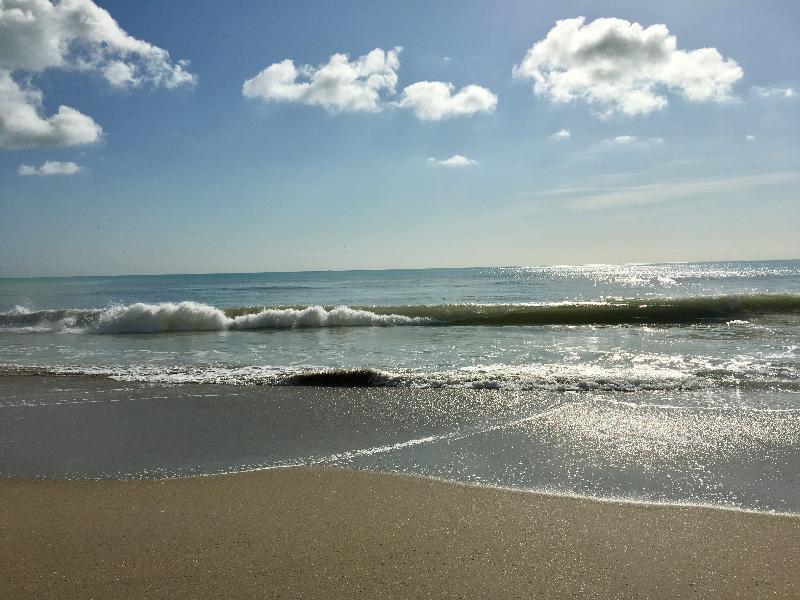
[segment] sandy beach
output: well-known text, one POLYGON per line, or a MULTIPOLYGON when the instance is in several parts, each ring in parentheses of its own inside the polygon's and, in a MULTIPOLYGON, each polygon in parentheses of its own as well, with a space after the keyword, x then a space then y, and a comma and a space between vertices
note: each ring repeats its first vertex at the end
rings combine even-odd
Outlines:
POLYGON ((0 595, 4 598, 514 598, 796 598, 800 583, 800 517, 692 507, 625 504, 468 486, 414 477, 329 469, 296 468, 217 476, 151 481, 54 481, 7 478, 0 481, 0 565, 0 595))

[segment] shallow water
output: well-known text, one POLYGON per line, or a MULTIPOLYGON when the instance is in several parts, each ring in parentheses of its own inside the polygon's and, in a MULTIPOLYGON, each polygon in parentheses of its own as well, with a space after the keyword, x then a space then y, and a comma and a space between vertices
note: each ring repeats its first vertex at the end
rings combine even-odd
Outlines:
POLYGON ((103 378, 18 376, 0 378, 0 470, 1 474, 64 478, 153 478, 231 472, 295 465, 322 465, 433 476, 463 482, 640 501, 708 504, 749 509, 800 512, 800 411, 738 407, 735 396, 723 399, 707 390, 674 392, 644 391, 630 393, 371 388, 123 383, 103 378))

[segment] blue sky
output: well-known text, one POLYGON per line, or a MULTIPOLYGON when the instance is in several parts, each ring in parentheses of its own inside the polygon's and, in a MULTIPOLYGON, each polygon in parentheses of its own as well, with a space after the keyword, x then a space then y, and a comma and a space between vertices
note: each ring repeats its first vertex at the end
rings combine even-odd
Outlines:
MULTIPOLYGON (((114 56, 94 53, 87 33, 64 33, 64 26, 43 21, 43 40, 52 40, 55 26, 70 44, 55 59, 20 33, 22 25, 0 20, 0 75, 8 74, 0 103, 0 276, 247 271, 780 258, 800 258, 800 41, 800 5, 795 2, 503 2, 114 2, 98 2, 127 34, 114 56), (268 85, 246 98, 242 86, 269 66, 291 58, 295 67, 323 65, 333 54, 346 53, 352 62, 376 48, 388 51, 400 46, 395 86, 380 89, 370 110, 332 104, 294 83, 289 102, 268 85), (573 49, 616 26, 640 40, 660 39, 652 25, 663 24, 676 40, 677 66, 640 93, 654 71, 631 46, 609 55, 616 78, 610 98, 600 79, 584 82, 587 49, 564 57, 554 41, 542 49, 551 62, 537 67, 549 78, 535 93, 531 71, 511 75, 533 45, 552 34, 558 20, 586 17, 565 34, 573 49), (51 126, 47 137, 5 133, 19 125, 2 96, 20 90, 40 95, 35 126, 51 126), (473 83, 483 96, 456 98, 439 105, 403 92, 418 81, 452 83, 452 94, 473 83), (54 130, 60 105, 79 111, 81 131, 54 130), (135 84, 114 79, 118 62, 137 76, 135 84), (714 47, 720 58, 704 62, 689 52, 714 47), (439 120, 420 118, 420 109, 445 111, 439 120), (560 70, 575 76, 567 86, 553 74, 560 70), (595 21, 611 16, 629 24, 595 21)), ((45 0, 11 0, 24 8, 45 0)), ((69 0, 84 11, 89 0, 69 0)))

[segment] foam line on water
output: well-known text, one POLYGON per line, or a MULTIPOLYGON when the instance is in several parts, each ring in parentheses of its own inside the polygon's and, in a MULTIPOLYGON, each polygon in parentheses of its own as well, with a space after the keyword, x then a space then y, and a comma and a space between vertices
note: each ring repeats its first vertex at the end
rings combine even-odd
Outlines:
POLYGON ((535 364, 526 366, 492 365, 440 371, 425 371, 409 369, 386 371, 373 368, 347 369, 324 369, 293 367, 254 366, 232 367, 209 365, 160 367, 146 365, 124 366, 68 366, 46 365, 34 367, 0 366, 0 375, 23 375, 90 376, 107 378, 119 381, 173 384, 209 384, 350 387, 382 387, 428 389, 445 388, 487 390, 578 392, 631 392, 649 390, 687 390, 698 389, 708 385, 707 381, 677 369, 640 366, 613 368, 604 368, 594 365, 535 364))

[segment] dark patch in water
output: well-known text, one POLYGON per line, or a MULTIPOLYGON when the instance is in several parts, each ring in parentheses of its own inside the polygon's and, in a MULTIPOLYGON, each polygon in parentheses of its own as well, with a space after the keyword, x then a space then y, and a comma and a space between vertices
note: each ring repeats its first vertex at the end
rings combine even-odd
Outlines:
POLYGON ((379 372, 371 369, 353 369, 351 370, 336 370, 301 373, 287 377, 281 383, 285 385, 331 387, 373 387, 386 385, 387 381, 385 376, 379 372))

